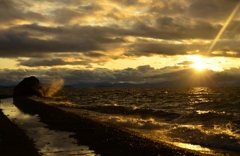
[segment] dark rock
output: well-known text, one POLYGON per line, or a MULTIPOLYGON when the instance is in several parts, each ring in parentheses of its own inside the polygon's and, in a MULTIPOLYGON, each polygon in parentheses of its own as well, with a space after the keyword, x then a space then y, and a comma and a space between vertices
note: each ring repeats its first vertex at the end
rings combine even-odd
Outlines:
POLYGON ((40 86, 40 82, 36 77, 32 76, 30 77, 25 78, 14 88, 13 93, 13 97, 23 96, 27 97, 35 95, 37 96, 41 96, 42 98, 43 94, 43 89, 41 85, 40 86))

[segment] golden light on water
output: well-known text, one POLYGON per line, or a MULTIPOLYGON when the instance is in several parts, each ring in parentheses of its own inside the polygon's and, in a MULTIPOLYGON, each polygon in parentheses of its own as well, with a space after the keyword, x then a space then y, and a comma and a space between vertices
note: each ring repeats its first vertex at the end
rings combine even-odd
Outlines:
POLYGON ((207 148, 202 147, 199 145, 195 145, 187 143, 177 142, 172 143, 176 146, 183 148, 197 151, 201 151, 202 153, 207 152, 211 152, 211 150, 207 148))

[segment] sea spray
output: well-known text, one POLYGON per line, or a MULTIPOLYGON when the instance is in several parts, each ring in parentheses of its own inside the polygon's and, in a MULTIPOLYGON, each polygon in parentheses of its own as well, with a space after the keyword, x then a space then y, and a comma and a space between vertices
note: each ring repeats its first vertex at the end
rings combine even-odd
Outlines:
POLYGON ((112 124, 120 128, 126 129, 152 140, 162 142, 176 146, 196 151, 204 155, 240 155, 240 111, 239 87, 215 87, 173 88, 68 88, 63 88, 64 92, 64 97, 60 99, 52 98, 38 98, 46 103, 77 114, 91 118, 100 122, 112 124))
POLYGON ((55 78, 51 80, 50 84, 47 85, 43 88, 47 88, 45 90, 45 97, 51 97, 55 95, 56 93, 60 92, 64 84, 64 79, 60 78, 55 78))

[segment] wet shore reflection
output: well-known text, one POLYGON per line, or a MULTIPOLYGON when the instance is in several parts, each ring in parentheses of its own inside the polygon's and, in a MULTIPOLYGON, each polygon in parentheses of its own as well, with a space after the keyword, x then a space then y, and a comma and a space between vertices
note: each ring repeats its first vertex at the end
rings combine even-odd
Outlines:
POLYGON ((22 112, 13 104, 13 99, 11 98, 7 98, 9 99, 2 99, 1 102, 0 107, 5 115, 22 129, 25 131, 28 136, 34 140, 36 148, 39 149, 39 153, 43 155, 59 156, 72 155, 77 155, 92 156, 96 155, 93 150, 89 150, 88 146, 79 146, 76 139, 68 137, 71 135, 74 135, 74 133, 60 131, 56 131, 48 129, 46 124, 40 122, 38 116, 39 115, 32 115, 26 114, 22 112))

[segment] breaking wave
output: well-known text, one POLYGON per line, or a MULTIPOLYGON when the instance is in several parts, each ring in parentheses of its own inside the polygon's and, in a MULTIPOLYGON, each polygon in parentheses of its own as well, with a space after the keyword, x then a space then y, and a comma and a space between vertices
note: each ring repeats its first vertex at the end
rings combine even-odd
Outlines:
POLYGON ((200 151, 201 153, 213 155, 223 155, 227 153, 230 155, 240 155, 240 115, 239 111, 240 105, 239 88, 214 88, 200 87, 198 88, 190 88, 166 89, 158 88, 134 89, 124 88, 120 89, 116 88, 102 89, 96 88, 88 89, 68 88, 64 88, 65 97, 42 99, 35 97, 35 100, 42 100, 44 102, 78 114, 84 115, 94 119, 116 125, 125 129, 131 130, 145 137, 158 141, 164 142, 188 149, 200 151))
POLYGON ((60 78, 55 78, 53 79, 52 79, 50 83, 42 85, 43 89, 44 87, 44 91, 43 95, 46 97, 51 97, 56 96, 57 93, 61 92, 62 89, 64 85, 64 79, 60 78))

